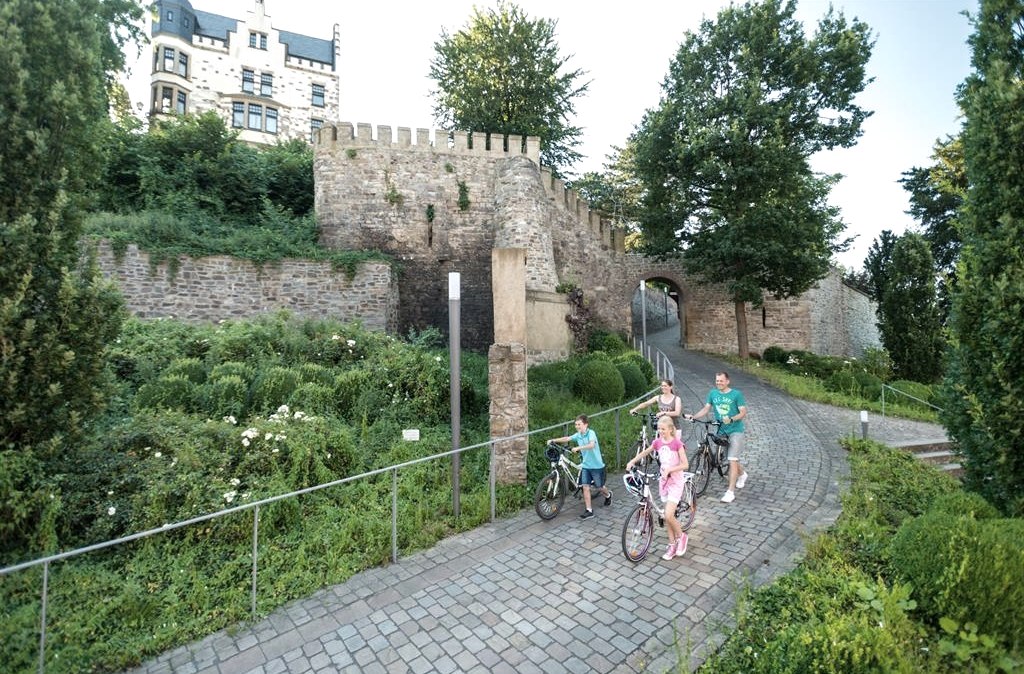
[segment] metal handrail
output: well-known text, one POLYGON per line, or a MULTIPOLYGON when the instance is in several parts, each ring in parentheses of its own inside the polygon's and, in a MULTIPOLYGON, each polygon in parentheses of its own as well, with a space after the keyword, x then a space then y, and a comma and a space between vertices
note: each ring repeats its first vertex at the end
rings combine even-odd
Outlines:
MULTIPOLYGON (((489 470, 490 522, 495 520, 496 499, 494 443, 510 441, 570 425, 570 420, 510 436, 494 439, 397 464, 259 500, 110 540, 0 568, 0 576, 42 565, 43 571, 40 617, 39 674, 45 672, 45 653, 50 563, 67 559, 248 510, 253 510, 253 526, 251 600, 251 614, 255 619, 257 611, 258 533, 260 507, 287 499, 390 472, 391 476, 391 523, 392 563, 398 561, 397 527, 397 470, 471 450, 489 446, 489 470)), ((621 464, 620 411, 653 394, 652 390, 623 404, 589 415, 592 418, 615 412, 616 466, 621 464)))
POLYGON ((938 412, 942 412, 943 408, 937 406, 903 391, 883 383, 881 397, 882 415, 883 421, 885 418, 885 391, 887 389, 930 407, 938 412))

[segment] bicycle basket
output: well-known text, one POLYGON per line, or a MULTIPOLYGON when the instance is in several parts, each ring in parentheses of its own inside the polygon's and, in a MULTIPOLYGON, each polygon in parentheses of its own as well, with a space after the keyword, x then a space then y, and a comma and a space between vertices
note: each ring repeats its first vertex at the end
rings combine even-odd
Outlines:
POLYGON ((549 461, 553 462, 557 462, 559 459, 561 454, 560 449, 556 446, 552 445, 548 445, 545 450, 545 454, 549 461))

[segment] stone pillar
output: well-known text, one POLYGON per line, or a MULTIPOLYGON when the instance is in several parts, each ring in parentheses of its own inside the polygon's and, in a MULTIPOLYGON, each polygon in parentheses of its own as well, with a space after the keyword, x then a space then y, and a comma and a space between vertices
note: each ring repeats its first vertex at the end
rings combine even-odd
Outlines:
MULTIPOLYGON (((526 336, 526 256, 523 248, 492 249, 492 284, 495 342, 489 349, 490 434, 492 439, 503 438, 528 432, 527 363, 526 336)), ((495 470, 496 482, 504 484, 525 484, 528 439, 524 437, 495 443, 495 470)))

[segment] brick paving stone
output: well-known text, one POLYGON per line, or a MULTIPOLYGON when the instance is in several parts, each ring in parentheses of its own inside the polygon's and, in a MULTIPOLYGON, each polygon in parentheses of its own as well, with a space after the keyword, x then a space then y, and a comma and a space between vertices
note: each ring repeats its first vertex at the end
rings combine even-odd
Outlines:
MULTIPOLYGON (((751 480, 730 505, 718 501, 726 482, 714 475, 708 493, 700 499, 686 557, 666 563, 659 558, 666 534, 659 528, 651 554, 637 565, 624 560, 620 547, 621 523, 635 503, 620 497, 587 523, 578 521, 579 501, 571 502, 565 513, 550 522, 540 522, 531 509, 439 542, 432 549, 401 557, 397 563, 366 570, 341 584, 285 606, 251 625, 217 632, 189 646, 174 649, 134 669, 131 674, 262 672, 266 674, 321 672, 528 672, 613 672, 617 674, 664 671, 677 665, 673 640, 685 640, 691 648, 690 666, 699 666, 703 654, 716 649, 730 629, 734 595, 742 586, 763 584, 790 570, 800 560, 807 537, 831 524, 839 512, 838 490, 849 470, 838 437, 859 432, 859 412, 791 399, 744 373, 735 372, 732 384, 744 392, 750 408, 746 465, 751 480)), ((674 364, 677 387, 687 409, 698 407, 722 364, 674 345, 679 334, 650 336, 674 364)), ((891 443, 943 437, 942 429, 933 425, 872 416, 870 437, 891 443)), ((620 495, 621 477, 609 475, 609 484, 620 495)), ((614 454, 614 440, 603 440, 614 454)))

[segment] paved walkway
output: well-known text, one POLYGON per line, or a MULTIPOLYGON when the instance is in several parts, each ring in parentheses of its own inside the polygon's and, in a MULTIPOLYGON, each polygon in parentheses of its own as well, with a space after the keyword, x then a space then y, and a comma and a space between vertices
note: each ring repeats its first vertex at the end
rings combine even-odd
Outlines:
MULTIPOLYGON (((665 672, 687 654, 695 667, 728 630, 735 592, 746 584, 760 585, 792 569, 802 553, 805 536, 831 524, 839 513, 838 494, 848 466, 836 438, 861 432, 859 412, 795 400, 739 371, 731 380, 746 396, 750 410, 746 459, 750 479, 731 505, 718 502, 723 485, 716 475, 700 505, 685 557, 667 562, 660 559, 664 531, 657 531, 655 551, 637 566, 625 560, 620 547, 621 525, 632 504, 625 497, 618 474, 609 478, 616 495, 610 508, 596 507, 597 518, 581 522, 572 507, 550 522, 541 522, 531 509, 443 541, 430 550, 403 557, 398 563, 368 570, 339 585, 283 607, 258 623, 227 630, 171 651, 131 671, 141 674, 201 672, 205 674, 360 672, 504 672, 556 674, 560 672, 665 672)), ((721 363, 675 346, 676 330, 649 337, 674 363, 677 390, 689 411, 699 407, 721 363)), ((871 420, 870 437, 890 443, 945 437, 940 426, 889 418, 871 420)))

